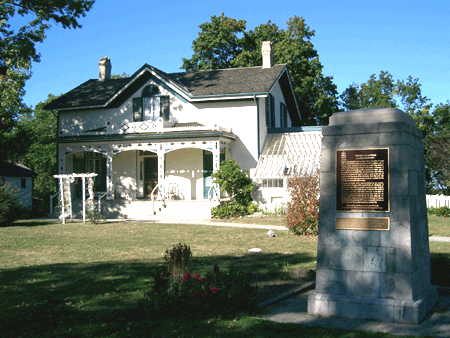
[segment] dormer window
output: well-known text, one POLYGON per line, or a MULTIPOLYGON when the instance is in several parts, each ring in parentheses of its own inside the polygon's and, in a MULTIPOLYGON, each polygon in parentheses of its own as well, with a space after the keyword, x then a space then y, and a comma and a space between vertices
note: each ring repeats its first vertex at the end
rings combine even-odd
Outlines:
POLYGON ((159 117, 163 117, 165 121, 168 121, 170 117, 169 102, 169 96, 162 96, 158 87, 154 85, 149 85, 142 90, 141 97, 135 98, 133 100, 133 117, 134 121, 156 121, 159 117))

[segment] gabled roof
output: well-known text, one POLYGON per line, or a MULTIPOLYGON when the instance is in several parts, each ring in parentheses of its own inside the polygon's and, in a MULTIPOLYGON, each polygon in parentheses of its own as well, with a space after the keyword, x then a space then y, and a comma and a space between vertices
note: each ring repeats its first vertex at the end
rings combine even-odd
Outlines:
POLYGON ((280 65, 275 65, 270 68, 254 67, 248 67, 192 72, 186 72, 169 74, 172 78, 176 78, 188 91, 194 97, 214 96, 225 95, 250 94, 267 93, 281 75, 287 66, 281 63, 280 65))
POLYGON ((32 177, 36 175, 32 170, 19 163, 14 164, 2 161, 0 161, 0 176, 7 177, 32 177))
POLYGON ((274 84, 283 74, 287 73, 286 64, 275 65, 270 68, 254 67, 249 67, 193 72, 184 72, 168 74, 146 64, 128 78, 110 79, 103 82, 95 79, 89 80, 43 107, 49 110, 83 109, 106 108, 113 108, 118 106, 122 103, 153 76, 158 77, 166 82, 180 94, 188 100, 195 100, 204 98, 262 94, 267 93, 274 84))

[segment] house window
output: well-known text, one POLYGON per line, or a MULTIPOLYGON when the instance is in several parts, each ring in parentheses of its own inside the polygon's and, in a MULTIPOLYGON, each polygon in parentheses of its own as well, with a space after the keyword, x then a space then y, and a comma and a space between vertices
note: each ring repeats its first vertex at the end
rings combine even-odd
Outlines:
POLYGON ((26 178, 21 178, 21 188, 24 189, 26 188, 26 178))
POLYGON ((266 98, 266 126, 269 128, 275 128, 275 100, 273 96, 274 95, 268 94, 268 96, 266 98))
POLYGON ((133 117, 134 121, 156 121, 159 117, 163 117, 165 121, 168 121, 170 116, 169 106, 169 96, 162 96, 157 86, 153 85, 149 85, 144 88, 142 92, 141 97, 133 99, 133 117))
POLYGON ((285 104, 284 103, 280 103, 280 127, 283 128, 287 128, 288 126, 287 109, 285 104))
POLYGON ((258 183, 259 187, 266 188, 283 188, 284 184, 283 183, 283 179, 277 178, 271 178, 267 179, 261 179, 257 180, 257 185, 258 183))

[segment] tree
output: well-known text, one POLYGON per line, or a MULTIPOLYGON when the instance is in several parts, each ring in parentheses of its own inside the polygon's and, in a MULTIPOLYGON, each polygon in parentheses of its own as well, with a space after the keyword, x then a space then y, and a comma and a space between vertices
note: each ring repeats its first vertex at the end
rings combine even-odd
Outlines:
POLYGON ((340 97, 341 101, 340 103, 343 110, 351 110, 363 108, 378 107, 384 107, 399 108, 413 116, 426 106, 426 104, 429 99, 421 95, 421 85, 418 83, 418 79, 414 79, 410 76, 405 80, 398 80, 395 82, 392 75, 386 71, 381 71, 378 78, 373 73, 367 82, 360 85, 354 83, 345 90, 340 97))
POLYGON ((432 113, 427 110, 422 111, 416 120, 419 129, 423 130, 426 136, 424 140, 425 148, 425 154, 427 178, 427 191, 430 193, 441 193, 446 195, 450 195, 450 107, 450 103, 448 100, 446 104, 438 104, 432 113))
POLYGON ((286 30, 280 29, 270 21, 257 27, 252 31, 246 31, 246 21, 227 17, 222 13, 219 17, 211 16, 211 23, 204 23, 199 26, 201 30, 197 39, 193 40, 193 49, 194 53, 191 59, 183 59, 182 69, 189 71, 208 70, 235 67, 243 67, 260 66, 262 58, 261 47, 263 41, 272 41, 272 47, 274 54, 274 63, 286 63, 290 73, 294 89, 302 116, 302 125, 309 125, 326 124, 330 115, 336 111, 338 106, 336 86, 332 83, 332 77, 327 77, 322 74, 322 66, 319 60, 318 54, 310 40, 315 34, 306 24, 304 19, 296 16, 288 20, 286 30))
POLYGON ((57 136, 57 123, 56 112, 50 112, 43 109, 44 106, 58 97, 49 94, 46 101, 38 103, 33 111, 27 108, 20 117, 17 128, 15 128, 16 143, 20 146, 19 148, 25 150, 20 155, 19 160, 25 165, 34 171, 37 175, 34 180, 33 189, 33 195, 46 201, 49 195, 55 193, 57 189, 53 175, 57 174, 57 149, 54 140, 57 136))
POLYGON ((31 63, 40 61, 40 55, 37 51, 36 44, 44 41, 46 32, 50 27, 51 22, 59 23, 64 28, 81 28, 78 19, 86 14, 95 2, 91 0, 0 0, 0 96, 0 157, 5 158, 11 158, 13 154, 9 150, 14 149, 9 146, 13 140, 11 132, 14 127, 19 111, 25 107, 22 101, 23 95, 25 94, 24 87, 26 81, 31 75, 31 63), (17 16, 31 18, 29 22, 21 27, 11 27, 12 18, 17 16))

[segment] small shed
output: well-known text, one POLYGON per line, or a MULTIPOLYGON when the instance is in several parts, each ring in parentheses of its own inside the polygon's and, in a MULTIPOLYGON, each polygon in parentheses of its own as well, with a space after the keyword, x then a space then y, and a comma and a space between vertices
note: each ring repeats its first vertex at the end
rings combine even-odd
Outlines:
POLYGON ((17 163, 11 163, 3 161, 0 161, 0 185, 6 184, 10 184, 18 193, 19 201, 21 202, 22 206, 28 209, 32 209, 32 178, 37 175, 30 169, 21 164, 17 163))

